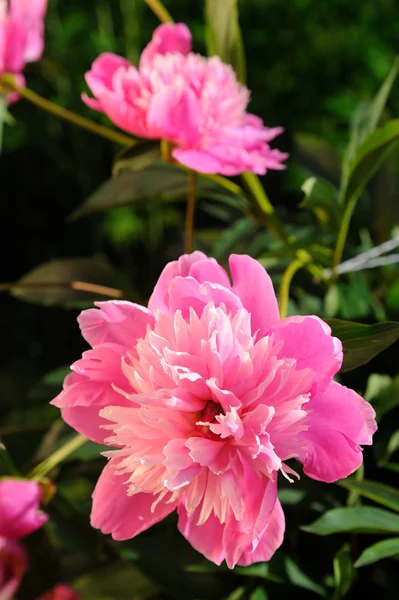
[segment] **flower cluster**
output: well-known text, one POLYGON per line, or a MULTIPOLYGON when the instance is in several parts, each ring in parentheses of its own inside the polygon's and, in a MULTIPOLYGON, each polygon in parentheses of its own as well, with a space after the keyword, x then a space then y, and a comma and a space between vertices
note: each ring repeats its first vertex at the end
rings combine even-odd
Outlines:
POLYGON ((120 128, 136 136, 157 139, 165 139, 173 145, 172 155, 180 163, 201 173, 218 173, 229 176, 249 171, 264 175, 268 169, 282 169, 287 155, 269 146, 269 142, 282 132, 282 128, 266 128, 259 117, 245 112, 249 99, 249 91, 237 81, 234 71, 216 56, 208 59, 191 52, 191 34, 184 24, 164 24, 157 28, 151 41, 142 54, 138 69, 126 59, 107 52, 99 56, 86 76, 87 83, 94 95, 93 99, 84 94, 83 99, 91 108, 105 113, 120 128))
MULTIPOLYGON (((14 75, 18 85, 24 86, 24 78, 22 73, 27 63, 36 61, 41 57, 44 46, 44 19, 47 7, 47 0, 8 0, 0 0, 0 76, 6 72, 14 75)), ((16 94, 10 94, 9 101, 17 100, 16 94)))
POLYGON ((105 455, 110 459, 99 480, 93 496, 92 525, 120 540, 131 538, 177 509, 180 531, 196 549, 218 565, 225 559, 229 567, 268 560, 283 541, 284 516, 277 494, 278 473, 290 480, 298 474, 287 461, 294 458, 302 464, 305 475, 329 483, 351 474, 362 462, 361 444, 370 444, 376 427, 374 410, 359 395, 332 380, 342 364, 342 346, 324 322, 315 316, 280 318, 270 277, 257 261, 247 256, 230 256, 231 283, 224 269, 199 251, 166 265, 146 308, 124 301, 103 302, 81 313, 79 321, 83 336, 92 347, 72 367, 61 394, 52 402, 61 409, 64 420, 88 438, 112 447, 105 455))

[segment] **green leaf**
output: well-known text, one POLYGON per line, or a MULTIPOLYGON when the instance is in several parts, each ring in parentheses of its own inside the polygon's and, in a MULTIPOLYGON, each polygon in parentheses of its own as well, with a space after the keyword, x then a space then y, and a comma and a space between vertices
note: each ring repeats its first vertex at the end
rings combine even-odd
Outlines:
POLYGON ((381 541, 365 549, 361 554, 354 566, 359 567, 365 566, 376 562, 385 558, 391 557, 399 554, 399 536, 394 538, 389 538, 381 541))
MULTIPOLYGON (((151 201, 155 199, 165 202, 186 201, 188 190, 188 173, 183 169, 173 165, 161 163, 155 163, 140 170, 129 170, 126 162, 123 170, 119 171, 116 177, 108 180, 103 184, 69 217, 71 221, 87 215, 129 205, 151 201)), ((198 176, 198 195, 221 201, 228 201, 239 209, 250 204, 243 196, 227 190, 222 186, 204 177, 198 176)))
POLYGON ((368 378, 367 388, 365 394, 365 398, 372 403, 374 409, 377 415, 377 420, 380 420, 383 415, 399 405, 399 375, 393 379, 386 375, 373 374, 368 378))
POLYGON ((399 532, 399 515, 379 508, 364 506, 340 508, 331 509, 324 514, 313 523, 301 528, 307 532, 323 536, 332 534, 345 532, 379 534, 399 532))
POLYGON ((14 297, 29 302, 49 306, 59 306, 69 308, 76 308, 86 306, 97 300, 122 297, 123 293, 121 290, 130 291, 130 284, 125 275, 112 266, 105 257, 100 256, 88 258, 55 259, 37 266, 19 280, 11 287, 10 292, 14 297))
POLYGON ((321 586, 314 582, 309 576, 305 574, 293 560, 292 558, 287 556, 284 561, 285 565, 285 569, 287 574, 288 579, 292 585, 297 586, 302 588, 313 592, 320 596, 325 597, 326 595, 326 590, 321 586))
POLYGON ((345 205, 357 199, 360 195, 374 174, 388 155, 393 149, 399 136, 399 119, 389 121, 381 128, 371 133, 357 149, 353 156, 344 169, 340 194, 340 204, 345 205))
POLYGON ((218 55, 224 63, 231 64, 235 71, 239 80, 245 84, 246 74, 244 47, 239 24, 237 0, 206 0, 205 5, 206 34, 207 46, 209 55, 218 55))
POLYGON ((305 197, 300 206, 311 210, 316 216, 320 224, 325 230, 334 232, 338 229, 340 221, 340 211, 338 201, 338 196, 336 188, 328 182, 320 178, 310 177, 302 184, 301 189, 304 193, 305 197))
POLYGON ((115 564, 105 568, 103 567, 95 572, 81 577, 74 583, 74 587, 83 600, 130 600, 133 598, 141 600, 146 600, 155 597, 158 593, 158 588, 152 583, 134 566, 126 564, 115 564))
POLYGON ((335 591, 334 600, 342 598, 350 588, 353 580, 353 569, 349 545, 345 544, 336 554, 333 561, 334 577, 335 591))
POLYGON ((369 109, 368 132, 371 132, 375 130, 382 116, 384 110, 393 85, 399 72, 399 58, 397 55, 389 73, 371 104, 369 109))
POLYGON ((268 595, 265 589, 261 587, 257 587, 252 593, 249 599, 250 600, 268 600, 268 595))
POLYGON ((349 371, 369 362, 374 357, 394 343, 399 339, 399 322, 388 322, 372 325, 368 325, 347 321, 343 321, 336 319, 326 319, 332 330, 333 335, 339 338, 343 344, 344 358, 342 372, 349 371))
POLYGON ((113 175, 115 176, 125 169, 132 171, 140 171, 150 166, 161 159, 161 152, 159 142, 152 140, 141 140, 130 147, 122 149, 115 158, 113 168, 113 175))
POLYGON ((356 492, 356 493, 384 506, 399 512, 399 491, 387 485, 372 481, 367 480, 357 481, 351 479, 347 479, 339 482, 340 486, 350 491, 356 492))
POLYGON ((243 599, 246 592, 246 591, 245 587, 241 586, 233 591, 226 599, 227 600, 241 600, 243 599))

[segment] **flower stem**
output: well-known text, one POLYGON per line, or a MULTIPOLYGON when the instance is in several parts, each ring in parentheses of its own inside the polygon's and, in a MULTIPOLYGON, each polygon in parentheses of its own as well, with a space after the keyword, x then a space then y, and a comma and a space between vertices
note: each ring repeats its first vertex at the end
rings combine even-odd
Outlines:
POLYGON ((18 470, 13 461, 6 448, 0 440, 0 475, 2 473, 8 475, 19 475, 18 470))
POLYGON ((42 109, 54 115, 75 125, 105 138, 118 144, 126 146, 133 145, 136 141, 131 137, 113 130, 107 127, 98 124, 67 109, 61 107, 40 96, 40 95, 25 87, 22 88, 17 86, 12 75, 6 74, 0 78, 0 85, 5 89, 17 92, 20 96, 42 109))
POLYGON ((355 194, 348 202, 344 211, 339 231, 335 248, 333 255, 332 264, 332 268, 333 276, 334 278, 334 272, 336 268, 341 262, 346 241, 349 229, 351 219, 356 206, 358 197, 355 194))
POLYGON ((173 23, 174 21, 172 17, 160 0, 145 0, 146 3, 161 22, 164 23, 170 22, 173 23))
POLYGON ((47 458, 36 466, 29 475, 29 478, 34 480, 39 481, 44 477, 55 467, 59 464, 89 440, 83 436, 79 434, 71 439, 47 458))
POLYGON ((197 173, 191 169, 189 172, 189 185, 187 201, 186 217, 185 226, 185 237, 184 250, 186 254, 191 253, 193 246, 193 239, 194 219, 196 198, 197 188, 197 173))
POLYGON ((289 296, 290 286, 293 278, 296 272, 308 264, 311 260, 311 256, 304 250, 299 250, 297 253, 297 258, 293 261, 292 261, 283 274, 280 285, 279 296, 279 302, 280 318, 285 318, 287 315, 289 296))
POLYGON ((49 288, 55 288, 68 289, 107 296, 114 298, 121 298, 127 295, 123 290, 85 282, 77 281, 73 281, 69 282, 14 282, 0 283, 0 292, 6 292, 15 289, 49 288))

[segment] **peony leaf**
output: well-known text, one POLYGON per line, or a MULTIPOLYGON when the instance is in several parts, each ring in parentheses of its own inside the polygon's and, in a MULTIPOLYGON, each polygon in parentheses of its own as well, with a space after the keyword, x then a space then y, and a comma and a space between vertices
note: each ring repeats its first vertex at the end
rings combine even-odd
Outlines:
POLYGON ((399 555, 399 537, 394 537, 383 540, 365 549, 360 556, 356 562, 354 566, 359 567, 365 566, 386 558, 394 556, 399 555))
POLYGON ((81 307, 86 306, 96 300, 103 299, 126 297, 126 290, 130 289, 130 285, 125 276, 111 265, 104 257, 56 259, 42 264, 36 267, 12 285, 7 286, 14 297, 29 302, 49 306, 61 306, 67 308, 81 307))
POLYGON ((345 544, 337 553, 334 558, 333 563, 335 589, 334 600, 342 598, 351 587, 354 571, 353 569, 349 545, 345 544))
POLYGON ((334 148, 323 138, 310 133, 303 132, 299 132, 294 135, 294 151, 297 156, 298 160, 308 171, 324 178, 336 185, 339 184, 341 172, 341 162, 334 148))
POLYGON ((377 482, 365 480, 361 481, 356 481, 352 479, 347 479, 339 482, 339 485, 350 491, 356 492, 356 493, 384 506, 399 512, 399 491, 392 487, 377 482))
POLYGON ((238 17, 238 11, 237 0, 206 0, 205 7, 205 15, 207 27, 206 32, 208 51, 209 56, 218 55, 227 64, 231 64, 237 75, 238 80, 245 84, 246 74, 244 47, 238 17))
POLYGON ((315 215, 322 227, 328 231, 337 231, 340 220, 340 213, 338 201, 337 189, 327 181, 320 178, 310 177, 302 184, 301 189, 304 193, 305 197, 300 206, 311 210, 315 215))
POLYGON ((336 319, 326 319, 332 330, 333 335, 339 338, 343 342, 344 358, 342 372, 349 371, 369 362, 371 359, 394 343, 399 339, 399 322, 386 322, 373 325, 368 325, 347 321, 343 321, 336 319))
MULTIPOLYGON (((142 168, 138 166, 136 159, 120 159, 124 169, 118 170, 117 162, 113 170, 118 174, 113 178, 108 180, 104 183, 70 216, 68 220, 74 220, 93 213, 102 212, 119 207, 151 201, 157 199, 164 202, 179 201, 185 201, 188 193, 188 175, 185 170, 174 165, 156 162, 142 168)), ((238 208, 243 209, 249 205, 248 201, 242 196, 227 189, 221 185, 204 177, 198 176, 198 195, 234 205, 238 208)))
POLYGON ((307 532, 323 536, 332 534, 345 532, 377 534, 394 533, 399 533, 399 516, 392 512, 379 508, 364 506, 356 506, 358 507, 338 508, 332 509, 328 511, 310 525, 302 526, 302 529, 307 532))

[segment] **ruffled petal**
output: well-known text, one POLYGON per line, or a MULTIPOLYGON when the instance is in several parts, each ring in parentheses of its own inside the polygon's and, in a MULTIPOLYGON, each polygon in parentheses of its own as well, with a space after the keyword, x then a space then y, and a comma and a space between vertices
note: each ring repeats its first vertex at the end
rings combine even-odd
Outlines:
POLYGON ((191 33, 185 24, 180 23, 174 24, 170 23, 166 23, 159 26, 154 32, 151 42, 147 45, 142 54, 140 60, 140 68, 151 68, 154 56, 158 54, 164 55, 170 53, 178 53, 186 56, 191 50, 191 33))
POLYGON ((254 563, 269 561, 276 551, 281 545, 283 541, 285 529, 285 519, 283 510, 279 501, 277 500, 269 521, 267 528, 253 546, 255 546, 242 554, 237 564, 241 566, 248 566, 254 563))
POLYGON ((313 393, 320 393, 331 380, 341 367, 343 358, 342 345, 339 339, 331 336, 331 329, 325 322, 315 316, 295 316, 282 319, 267 333, 273 333, 276 346, 282 341, 282 345, 277 355, 280 358, 295 358, 297 369, 311 368, 315 375, 312 389, 313 393))
POLYGON ((95 302, 98 309, 93 308, 83 311, 78 318, 78 322, 83 336, 89 344, 93 347, 106 343, 119 344, 132 351, 137 342, 137 340, 145 336, 148 326, 153 325, 154 321, 152 314, 147 308, 125 301, 118 301, 95 302))
POLYGON ((144 531, 167 516, 176 509, 176 503, 166 504, 172 494, 168 494, 157 503, 157 495, 141 493, 131 496, 127 496, 128 486, 124 484, 126 476, 115 474, 116 462, 112 458, 110 462, 104 469, 93 493, 93 504, 91 516, 91 525, 106 534, 111 534, 114 540, 125 540, 130 539, 144 531))
POLYGON ((11 478, 0 481, 0 536, 12 540, 18 540, 38 529, 48 520, 47 515, 40 511, 41 488, 36 482, 24 480, 12 479, 11 478))
POLYGON ((155 132, 157 137, 161 137, 180 145, 187 146, 191 146, 196 144, 199 138, 199 127, 200 109, 198 99, 194 91, 186 87, 171 86, 165 87, 156 92, 152 97, 147 115, 147 122, 148 130, 155 132))
POLYGON ((330 483, 346 477, 356 470, 362 462, 362 452, 359 444, 369 445, 372 441, 372 437, 377 428, 374 411, 370 405, 355 392, 335 382, 331 382, 321 395, 313 398, 309 403, 308 430, 301 435, 308 441, 305 452, 299 459, 303 464, 305 474, 314 479, 330 483))
POLYGON ((259 331, 263 333, 275 324, 279 319, 279 313, 277 301, 271 279, 265 270, 258 261, 246 255, 233 255, 230 256, 229 263, 233 281, 232 291, 240 298, 243 306, 251 315, 251 324, 253 333, 259 331))

